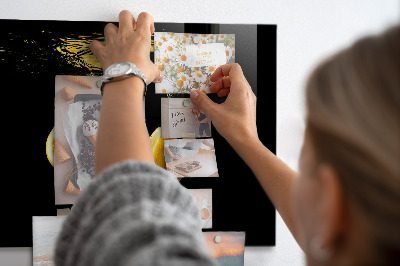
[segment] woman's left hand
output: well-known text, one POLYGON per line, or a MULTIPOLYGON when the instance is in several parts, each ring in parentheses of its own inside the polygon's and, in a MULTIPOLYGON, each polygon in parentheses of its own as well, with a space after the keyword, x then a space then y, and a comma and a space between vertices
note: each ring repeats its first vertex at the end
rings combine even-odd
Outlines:
POLYGON ((105 40, 105 44, 95 40, 91 42, 90 47, 92 51, 101 63, 104 71, 111 65, 115 63, 126 62, 134 63, 144 74, 148 82, 161 82, 163 78, 162 74, 154 63, 150 59, 151 36, 154 32, 154 20, 152 16, 145 12, 140 13, 136 22, 129 10, 120 11, 119 18, 119 28, 111 23, 107 24, 104 30, 105 40))

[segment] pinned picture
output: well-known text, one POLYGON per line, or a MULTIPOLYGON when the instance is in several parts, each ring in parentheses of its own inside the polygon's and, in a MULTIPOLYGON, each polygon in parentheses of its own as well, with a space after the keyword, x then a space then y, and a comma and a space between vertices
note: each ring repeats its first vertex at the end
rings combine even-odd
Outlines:
POLYGON ((188 190, 192 193, 199 205, 202 222, 202 228, 212 228, 212 189, 190 189, 188 190))
POLYGON ((203 232, 206 239, 206 242, 212 257, 216 258, 217 262, 219 266, 243 266, 244 264, 245 237, 245 232, 203 232))
POLYGON ((102 77, 77 76, 57 75, 55 78, 55 93, 54 104, 55 108, 54 112, 55 116, 55 141, 54 154, 55 152, 54 174, 55 204, 74 204, 79 194, 84 190, 94 177, 95 173, 94 162, 98 124, 102 100, 99 88, 96 87, 96 82, 102 77))
POLYGON ((219 177, 215 153, 214 140, 211 138, 208 139, 180 139, 164 140, 164 153, 167 170, 171 172, 178 177, 219 177))
POLYGON ((163 139, 172 138, 194 138, 211 137, 211 121, 205 113, 205 112, 193 104, 189 98, 161 98, 161 115, 162 137, 163 139))
POLYGON ((209 94, 209 88, 211 84, 210 78, 214 71, 221 65, 235 62, 235 34, 199 34, 163 32, 154 32, 154 59, 156 64, 165 77, 163 82, 154 84, 156 93, 190 93, 191 90, 197 89, 209 94))
POLYGON ((61 230, 64 221, 67 216, 33 216, 32 221, 33 259, 33 266, 50 265, 54 265, 54 249, 57 238, 61 230))

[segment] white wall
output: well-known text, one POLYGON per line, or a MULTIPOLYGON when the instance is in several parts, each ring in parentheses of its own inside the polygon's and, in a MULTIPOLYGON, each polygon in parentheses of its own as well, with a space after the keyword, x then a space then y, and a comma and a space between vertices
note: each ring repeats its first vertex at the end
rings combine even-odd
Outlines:
MULTIPOLYGON (((304 121, 303 86, 308 73, 321 58, 349 44, 362 35, 377 32, 393 23, 400 23, 400 2, 396 0, 372 0, 300 1, 268 1, 264 0, 250 1, 228 1, 206 0, 201 1, 185 0, 166 1, 132 0, 93 0, 89 1, 71 0, 65 1, 25 0, 3 2, 0 11, 0 19, 62 20, 101 21, 117 21, 118 13, 125 8, 131 10, 135 17, 142 11, 149 12, 159 22, 227 23, 260 24, 278 24, 277 77, 277 155, 297 171, 297 164, 303 136, 304 121)), ((277 215, 277 247, 246 248, 245 265, 304 265, 303 255, 284 224, 279 215, 277 215)), ((0 249, 0 265, 31 265, 31 248, 20 249, 0 249)), ((259 83, 258 90, 263 89, 259 83)))

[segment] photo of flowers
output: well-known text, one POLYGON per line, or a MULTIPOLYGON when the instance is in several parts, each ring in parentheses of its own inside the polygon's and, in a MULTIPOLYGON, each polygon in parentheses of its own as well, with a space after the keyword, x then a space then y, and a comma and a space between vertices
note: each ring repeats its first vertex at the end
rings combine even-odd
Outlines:
POLYGON ((192 193, 199 205, 202 224, 202 228, 212 228, 212 189, 190 189, 188 190, 192 193))
POLYGON ((154 32, 154 60, 159 69, 165 77, 163 82, 155 84, 156 93, 190 93, 191 90, 196 89, 208 93, 211 83, 210 78, 214 71, 221 65, 227 64, 235 62, 235 34, 199 34, 183 33, 161 32, 154 32))
POLYGON ((217 262, 219 266, 244 266, 245 237, 245 232, 203 232, 206 239, 206 242, 212 257, 216 258, 217 262))
POLYGON ((210 138, 208 139, 178 139, 164 140, 164 153, 167 170, 171 172, 178 177, 219 177, 215 153, 214 140, 210 138))

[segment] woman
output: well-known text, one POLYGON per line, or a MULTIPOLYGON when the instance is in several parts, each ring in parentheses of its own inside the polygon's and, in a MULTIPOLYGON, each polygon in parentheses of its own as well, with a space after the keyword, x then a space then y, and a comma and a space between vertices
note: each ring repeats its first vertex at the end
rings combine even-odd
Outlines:
MULTIPOLYGON (((396 26, 378 37, 365 38, 325 61, 311 74, 306 87, 307 103, 307 125, 300 163, 299 177, 264 146, 258 139, 255 117, 256 99, 238 64, 220 66, 210 78, 214 83, 209 90, 221 96, 228 96, 224 104, 215 104, 205 94, 198 91, 191 92, 191 100, 208 115, 219 132, 251 168, 305 253, 309 265, 398 265, 400 261, 400 171, 399 167, 400 149, 400 27, 396 26)), ((105 88, 99 128, 96 155, 97 178, 80 197, 65 223, 57 244, 55 262, 60 265, 216 265, 208 254, 201 234, 199 214, 194 200, 184 188, 165 171, 154 166, 142 109, 143 82, 138 76, 107 84, 105 88)), ((153 20, 147 13, 141 13, 136 22, 127 10, 120 13, 119 28, 109 24, 105 29, 106 45, 93 41, 91 48, 106 69, 110 64, 127 61, 135 63, 146 75, 147 80, 158 82, 162 77, 149 58, 150 36, 154 29, 153 20)))
POLYGON ((191 108, 187 108, 189 113, 195 117, 196 119, 195 126, 197 127, 199 121, 199 137, 210 137, 211 135, 210 125, 209 125, 207 116, 204 111, 199 108, 195 107, 191 108))

